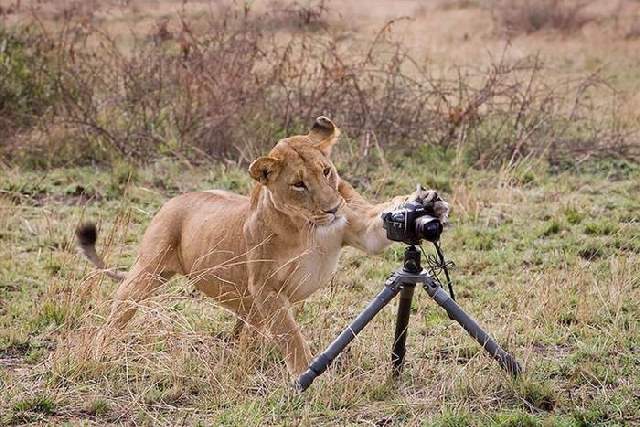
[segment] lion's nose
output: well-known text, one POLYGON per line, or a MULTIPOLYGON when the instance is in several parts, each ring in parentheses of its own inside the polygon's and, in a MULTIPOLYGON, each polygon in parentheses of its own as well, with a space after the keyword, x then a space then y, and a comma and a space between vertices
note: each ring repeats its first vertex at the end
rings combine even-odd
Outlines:
POLYGON ((324 210, 325 213, 330 214, 335 214, 338 210, 340 206, 340 204, 338 204, 335 208, 328 210, 324 210))

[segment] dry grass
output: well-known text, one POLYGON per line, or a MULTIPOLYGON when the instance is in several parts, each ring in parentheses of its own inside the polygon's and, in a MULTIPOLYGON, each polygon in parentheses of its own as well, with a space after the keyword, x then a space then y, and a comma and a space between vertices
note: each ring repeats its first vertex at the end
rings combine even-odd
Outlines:
MULTIPOLYGON (((91 170, 54 170, 48 174, 7 170, 11 192, 3 197, 3 239, 1 335, 2 382, 5 390, 0 401, 4 422, 82 420, 101 423, 331 424, 335 422, 413 424, 418 422, 468 424, 560 422, 632 422, 638 418, 635 344, 638 336, 639 243, 638 239, 637 168, 616 164, 602 172, 549 174, 534 166, 505 169, 497 175, 456 171, 420 153, 402 169, 393 168, 381 197, 409 190, 414 180, 438 182, 454 206, 453 227, 444 238, 445 249, 458 266, 454 275, 461 304, 525 363, 527 374, 521 381, 512 381, 420 291, 417 296, 410 334, 407 370, 397 383, 389 378, 389 351, 393 330, 394 308, 385 309, 357 340, 346 355, 306 393, 298 396, 290 389, 286 369, 272 343, 260 337, 245 336, 237 343, 220 339, 231 330, 234 318, 191 290, 185 279, 171 280, 158 295, 140 305, 140 311, 112 347, 95 359, 89 343, 106 315, 113 284, 91 270, 73 250, 73 227, 85 217, 100 219, 104 232, 99 243, 111 265, 130 265, 139 238, 152 213, 167 196, 188 189, 217 187, 245 191, 249 183, 243 172, 232 168, 180 172, 181 166, 170 161, 142 171, 126 186, 114 191, 108 173, 91 170), (80 180, 96 201, 78 204, 69 186, 80 180), (436 178, 422 167, 425 163, 441 171, 436 178)), ((348 250, 330 287, 312 298, 298 317, 315 351, 325 346, 380 288, 386 275, 399 263, 400 246, 375 259, 348 250)), ((383 175, 370 173, 371 186, 377 187, 383 175)), ((343 174, 350 175, 351 168, 342 164, 343 174)))

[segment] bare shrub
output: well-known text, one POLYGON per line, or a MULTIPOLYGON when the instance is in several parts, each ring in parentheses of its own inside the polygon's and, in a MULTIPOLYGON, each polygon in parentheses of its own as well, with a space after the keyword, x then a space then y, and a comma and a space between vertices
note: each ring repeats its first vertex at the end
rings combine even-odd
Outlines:
POLYGON ((299 1, 290 2, 274 1, 270 2, 270 13, 260 16, 259 22, 262 29, 269 30, 279 30, 287 29, 295 31, 311 32, 325 30, 328 28, 327 17, 329 9, 324 0, 309 2, 297 2, 299 1))
POLYGON ((66 131, 71 148, 64 151, 73 157, 57 160, 65 162, 107 161, 121 157, 145 161, 161 156, 174 156, 196 162, 218 159, 244 163, 271 147, 276 139, 303 130, 319 113, 333 116, 351 140, 351 153, 359 158, 385 150, 410 150, 425 144, 458 151, 462 157, 479 167, 500 165, 531 156, 545 155, 556 161, 558 156, 637 155, 636 130, 619 121, 611 102, 594 102, 594 92, 614 99, 615 92, 597 75, 571 80, 553 79, 537 57, 507 62, 504 55, 486 69, 461 68, 448 76, 436 76, 416 61, 391 37, 394 22, 388 22, 364 48, 356 49, 328 31, 296 31, 283 41, 263 27, 272 12, 261 15, 230 9, 221 16, 208 20, 206 28, 198 30, 184 17, 180 29, 168 36, 165 23, 157 27, 165 36, 139 39, 126 51, 111 38, 86 24, 68 26, 61 33, 45 34, 41 41, 51 47, 48 56, 51 66, 42 70, 54 83, 55 103, 28 134, 14 139, 2 153, 10 159, 30 158, 52 152, 53 141, 64 141, 66 131), (52 135, 52 127, 57 138, 30 138, 34 135, 52 135))
POLYGON ((636 40, 640 38, 640 19, 635 19, 637 20, 633 20, 629 28, 626 32, 625 35, 625 39, 628 40, 636 40))
POLYGON ((492 13, 494 20, 501 27, 512 33, 531 33, 543 30, 554 30, 566 33, 572 33, 580 29, 595 18, 584 10, 590 4, 590 0, 496 0, 492 6, 492 13))
POLYGON ((568 159, 574 160, 592 157, 622 157, 636 158, 640 153, 637 127, 622 120, 615 102, 618 93, 597 73, 577 78, 555 78, 546 70, 543 62, 537 57, 530 57, 522 60, 509 62, 501 58, 485 70, 461 70, 456 81, 449 83, 449 96, 456 93, 455 103, 448 102, 447 128, 436 143, 447 146, 454 143, 476 167, 485 167, 512 164, 522 159, 532 157, 544 157, 553 163, 568 159), (451 92, 451 88, 457 88, 457 92, 451 92))
POLYGON ((20 129, 32 125, 37 117, 43 115, 47 109, 54 101, 54 82, 51 71, 51 64, 47 57, 47 47, 37 35, 27 32, 13 34, 0 30, 0 130, 0 137, 7 138, 20 129))

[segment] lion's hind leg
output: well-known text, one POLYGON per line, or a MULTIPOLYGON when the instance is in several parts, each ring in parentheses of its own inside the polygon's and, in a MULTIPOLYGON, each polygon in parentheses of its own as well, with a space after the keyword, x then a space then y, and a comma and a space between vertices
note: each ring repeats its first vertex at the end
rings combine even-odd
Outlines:
POLYGON ((154 269, 142 267, 135 265, 130 272, 125 280, 121 283, 116 292, 112 304, 110 313, 105 325, 106 328, 122 329, 134 315, 140 302, 147 298, 174 274, 170 272, 159 272, 154 269))
POLYGON ((171 277, 177 272, 177 266, 170 255, 166 253, 161 256, 157 256, 151 259, 141 256, 127 274, 125 280, 121 282, 115 293, 109 314, 104 324, 98 334, 95 350, 97 354, 101 353, 113 340, 118 331, 122 330, 133 316, 141 302, 149 297, 171 277))

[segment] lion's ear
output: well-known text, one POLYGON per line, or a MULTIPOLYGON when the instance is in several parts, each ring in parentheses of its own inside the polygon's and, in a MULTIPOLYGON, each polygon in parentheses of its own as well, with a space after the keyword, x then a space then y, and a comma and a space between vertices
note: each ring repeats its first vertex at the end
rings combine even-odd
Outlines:
POLYGON ((252 178, 257 181, 265 185, 266 185, 270 176, 271 175, 278 170, 280 164, 280 160, 272 157, 260 157, 251 163, 249 167, 249 172, 252 178))
POLYGON ((328 157, 330 156, 332 147, 337 141, 340 134, 340 130, 334 124, 330 119, 324 116, 320 116, 315 121, 309 132, 309 137, 320 151, 328 157))

